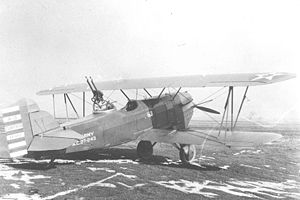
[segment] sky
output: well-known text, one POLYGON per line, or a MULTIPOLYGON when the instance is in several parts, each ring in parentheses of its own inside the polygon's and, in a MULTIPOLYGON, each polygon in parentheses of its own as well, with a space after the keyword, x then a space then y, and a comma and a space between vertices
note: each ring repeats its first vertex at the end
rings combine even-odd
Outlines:
MULTIPOLYGON (((234 0, 222 1, 213 0, 209 1, 143 0, 132 0, 128 1, 120 0, 93 1, 65 0, 34 0, 0 0, 0 106, 4 106, 15 101, 20 98, 25 97, 33 99, 44 109, 50 110, 52 104, 51 97, 38 97, 35 93, 40 90, 63 84, 84 82, 84 76, 91 75, 97 80, 107 80, 125 78, 167 76, 197 74, 208 74, 258 72, 286 72, 299 73, 300 36, 300 1, 257 0, 249 1, 234 0)), ((268 122, 281 122, 300 121, 299 109, 300 107, 299 78, 271 85, 250 88, 244 111, 242 116, 246 119, 268 122)), ((199 101, 219 88, 190 89, 195 101, 199 101)), ((225 100, 224 96, 223 99, 208 104, 208 106, 221 110, 225 100)), ((237 89, 235 94, 242 96, 242 89, 237 89)), ((196 113, 196 117, 203 118, 203 113, 196 113)))

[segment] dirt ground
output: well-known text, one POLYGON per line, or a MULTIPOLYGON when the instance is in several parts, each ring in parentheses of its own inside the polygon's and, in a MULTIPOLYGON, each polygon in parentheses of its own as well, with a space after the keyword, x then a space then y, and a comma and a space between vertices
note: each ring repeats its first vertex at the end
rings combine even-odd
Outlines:
MULTIPOLYGON (((197 147, 197 158, 193 165, 184 165, 179 161, 178 150, 171 145, 165 144, 157 144, 154 149, 154 155, 152 160, 146 163, 138 160, 136 154, 136 141, 112 149, 104 150, 97 150, 71 155, 55 161, 55 166, 48 166, 47 160, 35 161, 21 161, 13 163, 7 163, 3 160, 0 164, 0 199, 78 199, 82 200, 91 199, 300 199, 300 125, 290 124, 283 124, 267 128, 263 128, 247 123, 241 123, 238 128, 256 131, 270 131, 280 133, 284 136, 279 141, 250 150, 234 150, 223 146, 207 143, 197 147)), ((191 126, 203 129, 208 128, 211 124, 194 122, 191 126)))

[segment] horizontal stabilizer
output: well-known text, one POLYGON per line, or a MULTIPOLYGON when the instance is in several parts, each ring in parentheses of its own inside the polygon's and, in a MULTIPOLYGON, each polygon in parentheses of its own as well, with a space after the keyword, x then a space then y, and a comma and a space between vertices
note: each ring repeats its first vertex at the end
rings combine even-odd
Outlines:
POLYGON ((76 142, 77 141, 84 138, 82 135, 74 131, 70 130, 55 130, 46 133, 34 136, 33 140, 28 149, 28 151, 44 151, 61 150, 66 148, 70 146, 76 142))
POLYGON ((48 137, 65 138, 74 139, 79 140, 84 138, 84 136, 72 130, 68 129, 66 130, 55 130, 47 132, 43 134, 44 137, 48 137))

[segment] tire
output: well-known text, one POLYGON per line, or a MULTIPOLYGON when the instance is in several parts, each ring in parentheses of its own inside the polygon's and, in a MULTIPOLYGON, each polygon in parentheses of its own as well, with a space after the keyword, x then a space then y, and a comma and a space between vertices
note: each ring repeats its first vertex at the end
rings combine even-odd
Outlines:
POLYGON ((149 141, 140 141, 137 146, 137 154, 139 158, 143 160, 147 160, 152 157, 153 153, 153 146, 151 142, 149 141))
POLYGON ((183 164, 190 164, 195 160, 196 154, 196 149, 195 145, 180 145, 180 148, 179 153, 180 159, 183 164))

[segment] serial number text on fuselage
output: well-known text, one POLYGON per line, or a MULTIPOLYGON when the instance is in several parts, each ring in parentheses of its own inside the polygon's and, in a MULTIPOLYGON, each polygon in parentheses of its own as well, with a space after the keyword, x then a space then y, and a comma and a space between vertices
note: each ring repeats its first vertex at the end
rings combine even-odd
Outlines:
POLYGON ((73 146, 81 145, 84 144, 89 143, 96 140, 96 136, 94 136, 94 132, 90 132, 83 134, 84 138, 74 143, 73 146))

